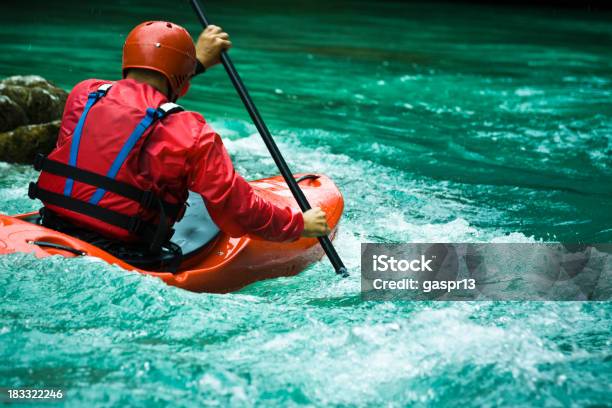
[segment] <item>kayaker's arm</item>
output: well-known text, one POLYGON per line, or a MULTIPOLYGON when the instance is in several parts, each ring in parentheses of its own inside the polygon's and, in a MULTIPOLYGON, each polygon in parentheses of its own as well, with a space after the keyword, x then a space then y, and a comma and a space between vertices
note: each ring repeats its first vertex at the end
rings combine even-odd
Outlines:
MULTIPOLYGON (((247 233, 266 240, 278 241, 295 240, 300 236, 309 237, 317 237, 326 235, 330 232, 324 212, 317 208, 306 211, 303 215, 288 208, 279 208, 258 196, 244 179, 236 173, 219 137, 215 134, 215 140, 220 145, 218 156, 223 158, 221 166, 215 166, 215 170, 224 171, 224 175, 230 175, 233 179, 227 188, 230 208, 233 195, 237 197, 234 211, 228 211, 228 202, 221 206, 223 210, 214 215, 214 209, 208 208, 213 218, 221 228, 232 235, 239 236, 247 233)), ((202 73, 212 66, 221 62, 221 52, 230 48, 232 44, 228 34, 217 26, 209 25, 200 35, 196 44, 196 55, 198 62, 195 75, 202 73)), ((203 196, 209 207, 219 206, 208 199, 205 194, 200 192, 203 196)))
POLYGON ((258 195, 253 189, 235 170, 228 154, 219 136, 215 134, 208 126, 204 125, 200 141, 193 158, 190 159, 193 169, 192 179, 189 184, 189 190, 201 194, 206 203, 210 215, 220 229, 232 236, 237 237, 248 234, 255 238, 272 241, 292 241, 298 239, 304 231, 304 218, 300 212, 289 207, 278 207, 258 195))

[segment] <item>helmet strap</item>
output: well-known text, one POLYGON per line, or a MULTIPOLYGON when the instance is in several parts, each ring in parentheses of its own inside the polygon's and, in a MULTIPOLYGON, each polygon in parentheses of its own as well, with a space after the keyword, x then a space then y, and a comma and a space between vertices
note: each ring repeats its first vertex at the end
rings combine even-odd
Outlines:
POLYGON ((168 92, 167 96, 169 101, 172 102, 176 102, 178 98, 178 93, 175 93, 168 79, 166 79, 166 81, 168 92))

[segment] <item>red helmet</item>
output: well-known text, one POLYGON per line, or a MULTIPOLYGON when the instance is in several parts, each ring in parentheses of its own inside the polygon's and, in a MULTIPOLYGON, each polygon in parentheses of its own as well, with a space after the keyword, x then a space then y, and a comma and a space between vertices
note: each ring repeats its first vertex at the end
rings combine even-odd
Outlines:
POLYGON ((194 74, 196 69, 196 56, 194 43, 189 33, 183 27, 169 22, 159 21, 150 21, 138 25, 129 33, 124 44, 122 69, 124 78, 128 68, 140 68, 158 71, 166 77, 174 96, 181 96, 185 93, 191 78, 194 74))

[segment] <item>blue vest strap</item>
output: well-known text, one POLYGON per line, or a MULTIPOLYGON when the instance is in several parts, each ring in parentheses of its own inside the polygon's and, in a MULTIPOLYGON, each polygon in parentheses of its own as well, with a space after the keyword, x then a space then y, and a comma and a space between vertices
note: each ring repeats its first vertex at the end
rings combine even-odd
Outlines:
MULTIPOLYGON (((112 84, 103 84, 96 91, 89 94, 88 96, 88 100, 78 122, 73 134, 68 165, 76 167, 81 138, 84 124, 91 107, 103 97, 107 94, 108 90, 112 87, 112 84)), ((74 183, 73 179, 67 178, 65 183, 64 192, 64 196, 71 196, 74 183)))
MULTIPOLYGON (((172 109, 164 109, 166 104, 157 109, 151 108, 147 108, 145 116, 136 127, 123 146, 115 159, 106 175, 107 178, 115 179, 118 173, 137 143, 144 134, 157 120, 161 119, 167 115, 183 109, 180 106, 173 104, 172 109)), ((92 204, 97 205, 103 197, 106 192, 103 188, 98 188, 89 201, 92 204)))

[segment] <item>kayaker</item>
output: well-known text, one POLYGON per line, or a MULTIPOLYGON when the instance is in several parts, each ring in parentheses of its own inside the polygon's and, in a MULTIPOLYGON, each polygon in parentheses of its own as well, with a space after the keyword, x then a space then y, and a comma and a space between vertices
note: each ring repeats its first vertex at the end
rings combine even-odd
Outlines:
POLYGON ((189 190, 202 196, 212 220, 222 230, 232 236, 250 235, 256 238, 273 241, 291 241, 303 237, 316 237, 330 233, 322 209, 315 208, 302 214, 287 207, 280 208, 258 195, 248 183, 236 172, 219 136, 199 113, 184 110, 173 102, 186 94, 192 78, 220 62, 220 53, 232 46, 229 35, 218 26, 210 26, 201 33, 195 45, 187 30, 173 23, 152 20, 136 26, 127 36, 123 50, 122 79, 117 81, 91 79, 78 83, 69 95, 64 112, 56 148, 47 158, 38 158, 36 167, 42 171, 37 183, 30 185, 30 196, 43 201, 42 224, 57 229, 75 227, 126 245, 146 245, 149 252, 156 253, 169 244, 172 233, 172 225, 182 217, 189 190))

